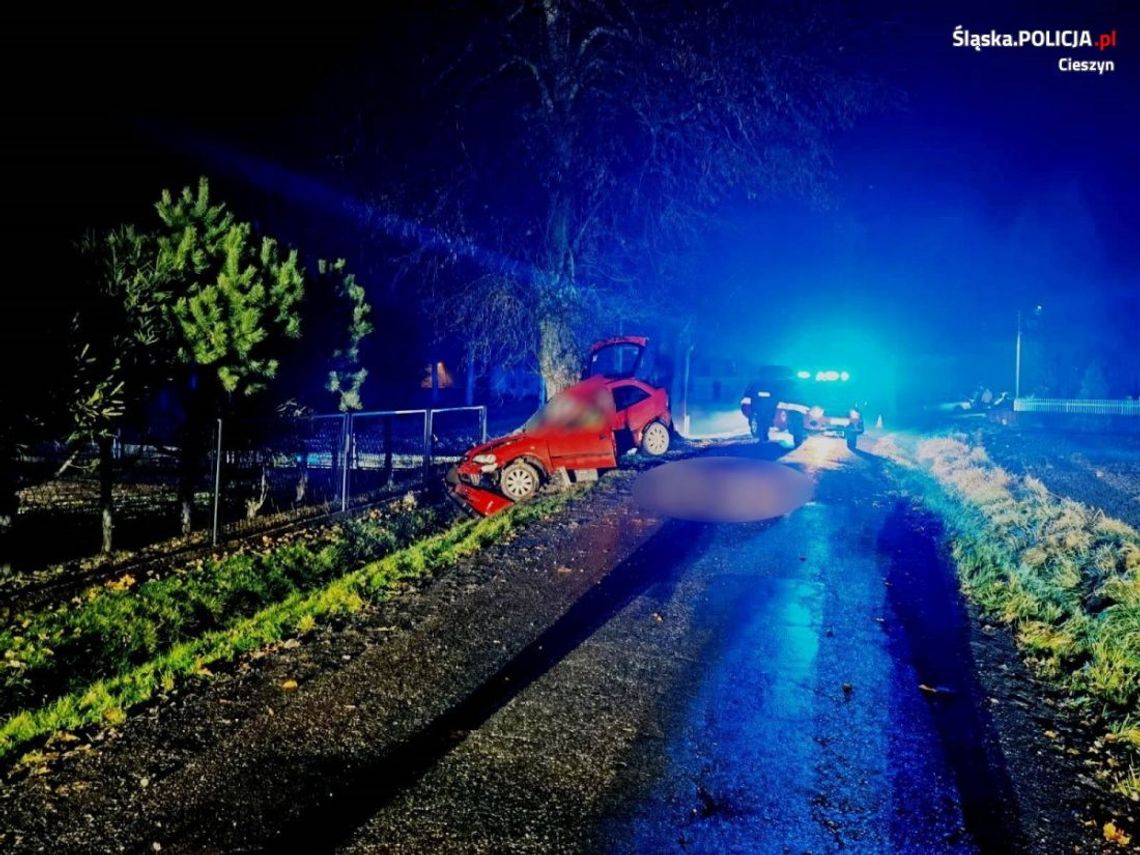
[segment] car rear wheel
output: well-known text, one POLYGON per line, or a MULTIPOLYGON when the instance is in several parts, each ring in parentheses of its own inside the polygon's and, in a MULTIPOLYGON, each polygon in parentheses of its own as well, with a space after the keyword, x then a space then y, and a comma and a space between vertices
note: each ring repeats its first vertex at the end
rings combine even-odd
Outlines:
POLYGON ((534 467, 522 460, 516 460, 507 465, 503 470, 500 479, 500 490, 507 498, 517 502, 533 496, 538 489, 540 482, 538 471, 534 467))
POLYGON ((654 421, 643 430, 640 446, 641 451, 647 455, 656 457, 664 455, 668 451, 670 444, 670 434, 668 429, 662 422, 654 421))
POLYGON ((760 398, 761 403, 753 406, 752 412, 749 422, 750 431, 754 437, 762 442, 766 442, 769 437, 769 427, 773 424, 776 414, 776 407, 768 402, 774 400, 770 398, 760 398))

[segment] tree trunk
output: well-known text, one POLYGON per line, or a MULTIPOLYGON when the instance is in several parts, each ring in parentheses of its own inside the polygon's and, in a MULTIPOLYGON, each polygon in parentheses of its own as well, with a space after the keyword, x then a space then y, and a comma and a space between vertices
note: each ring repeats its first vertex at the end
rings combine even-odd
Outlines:
POLYGON ((579 362, 576 344, 572 332, 562 319, 555 317, 540 320, 540 344, 539 365, 544 384, 547 400, 579 380, 579 362))
POLYGON ((258 493, 252 498, 246 500, 246 518, 249 520, 255 519, 264 505, 267 499, 269 490, 268 469, 267 464, 263 461, 260 467, 260 476, 258 484, 258 493))
POLYGON ((100 436, 98 440, 99 500, 99 506, 101 521, 101 554, 108 554, 112 551, 114 522, 112 489, 113 485, 113 436, 100 436))
POLYGON ((194 489, 196 478, 196 442, 191 439, 191 431, 188 429, 184 438, 180 454, 178 493, 180 509, 180 532, 183 537, 189 536, 193 526, 193 513, 194 489))
POLYGON ((470 406, 474 405, 476 375, 473 355, 468 354, 466 361, 466 371, 465 394, 464 398, 465 406, 470 406))
POLYGON ((384 480, 386 486, 391 487, 394 480, 393 455, 393 431, 392 416, 385 416, 383 419, 383 430, 384 462, 383 466, 384 480))
MULTIPOLYGON (((579 310, 580 296, 576 286, 575 261, 570 239, 573 212, 569 193, 559 193, 553 199, 546 240, 549 272, 543 288, 539 326, 539 368, 543 379, 547 400, 580 379, 580 358, 571 320, 579 310)), ((563 153, 559 158, 569 162, 569 153, 563 153)))
POLYGON ((14 543, 13 530, 18 509, 17 481, 14 462, 15 450, 6 446, 0 446, 0 578, 11 571, 13 560, 14 543))
POLYGON ((303 504, 306 498, 309 478, 308 457, 307 451, 303 451, 299 462, 298 473, 298 477, 295 488, 295 500, 294 505, 299 506, 303 504))
POLYGON ((204 446, 201 435, 204 429, 205 420, 201 413, 201 402, 192 394, 186 422, 184 423, 179 463, 178 497, 180 506, 180 530, 183 537, 189 536, 193 527, 193 517, 195 489, 200 472, 201 453, 204 446))

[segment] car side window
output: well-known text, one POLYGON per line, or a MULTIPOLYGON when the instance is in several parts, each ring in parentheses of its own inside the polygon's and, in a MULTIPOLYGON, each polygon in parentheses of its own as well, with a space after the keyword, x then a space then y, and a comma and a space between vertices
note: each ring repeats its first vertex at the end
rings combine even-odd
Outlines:
POLYGON ((613 394, 616 410, 622 411, 650 397, 649 393, 635 386, 630 385, 620 387, 613 389, 613 394))

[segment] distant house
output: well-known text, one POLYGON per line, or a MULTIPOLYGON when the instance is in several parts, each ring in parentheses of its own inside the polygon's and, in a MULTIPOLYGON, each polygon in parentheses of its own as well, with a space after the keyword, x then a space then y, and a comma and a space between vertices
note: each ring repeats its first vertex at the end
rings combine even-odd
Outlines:
POLYGON ((689 401, 694 404, 735 404, 739 402, 739 394, 750 380, 750 366, 736 359, 708 354, 702 354, 698 351, 693 354, 690 366, 689 385, 689 401))
MULTIPOLYGON (((440 361, 436 363, 436 370, 438 381, 438 389, 450 389, 454 384, 452 376, 444 362, 440 361)), ((433 384, 432 375, 432 366, 430 363, 423 368, 423 377, 419 386, 424 389, 431 389, 433 384)))

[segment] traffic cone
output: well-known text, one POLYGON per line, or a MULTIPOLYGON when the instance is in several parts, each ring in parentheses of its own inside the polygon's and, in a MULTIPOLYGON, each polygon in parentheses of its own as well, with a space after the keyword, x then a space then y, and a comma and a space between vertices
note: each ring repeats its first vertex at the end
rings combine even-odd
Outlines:
POLYGON ((875 425, 876 429, 883 429, 883 419, 881 413, 877 419, 875 425))

